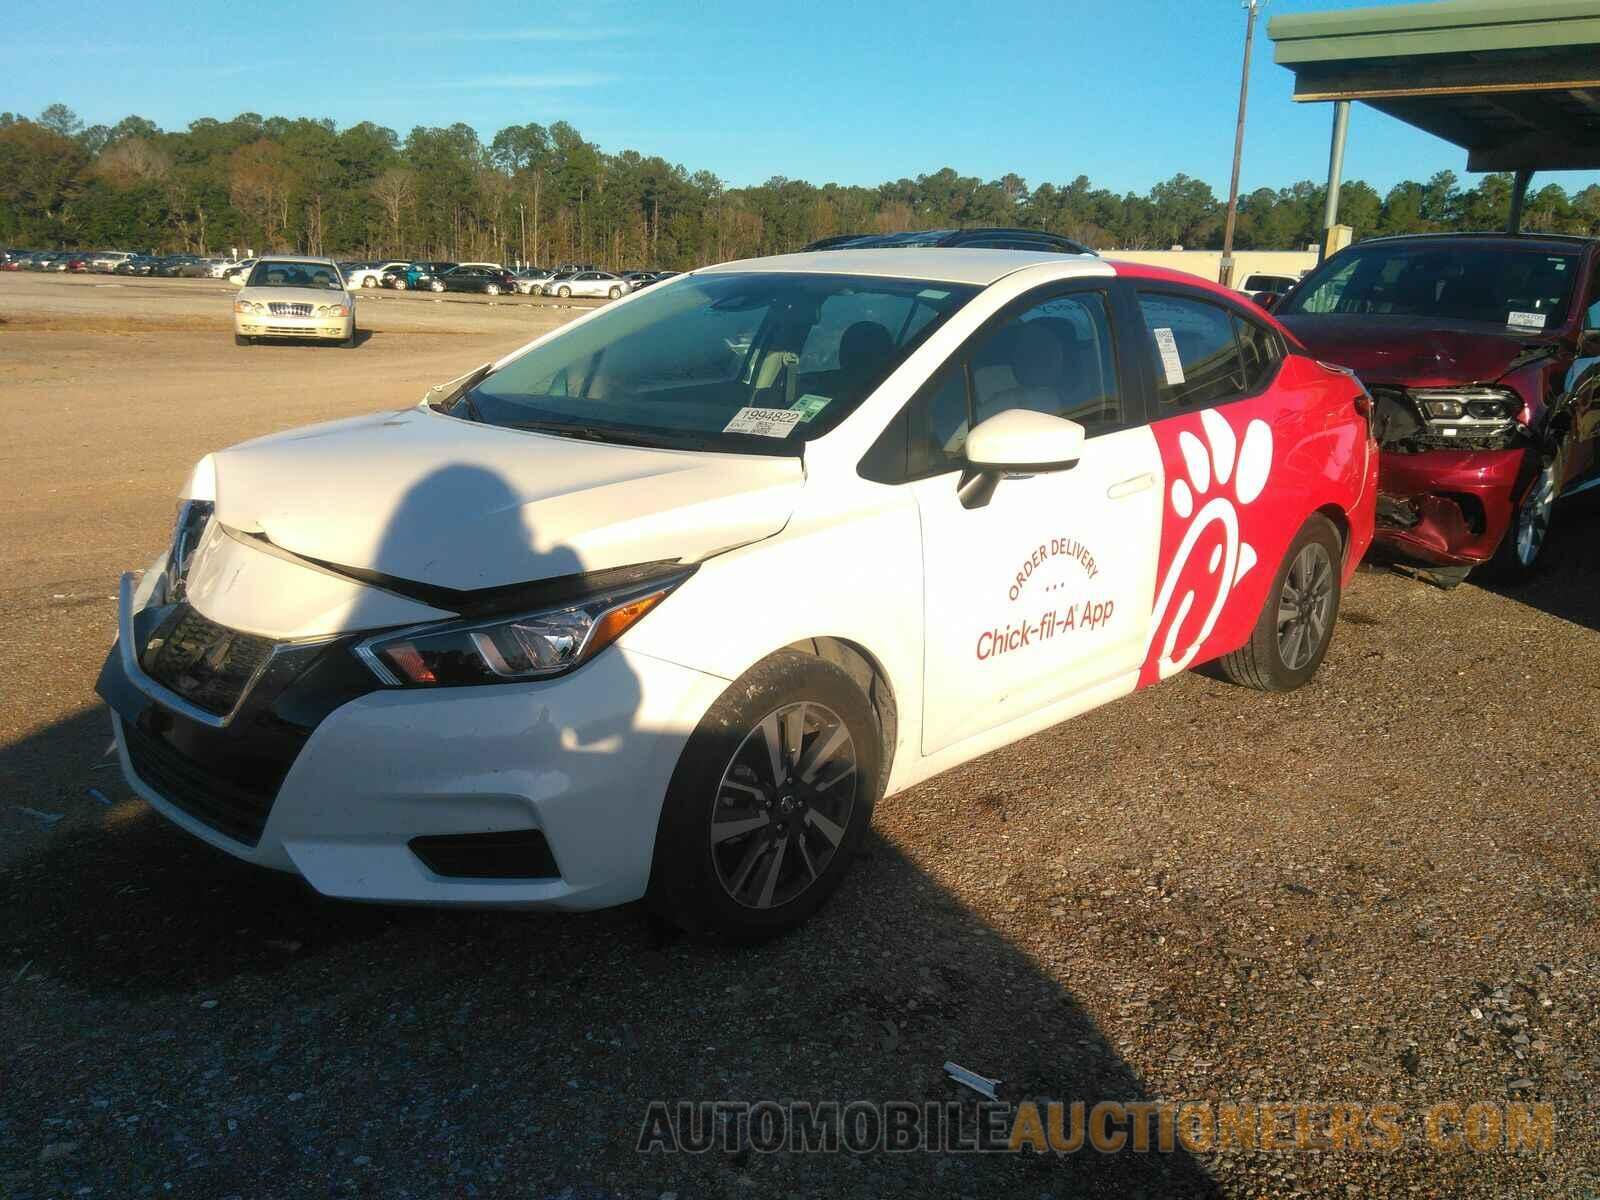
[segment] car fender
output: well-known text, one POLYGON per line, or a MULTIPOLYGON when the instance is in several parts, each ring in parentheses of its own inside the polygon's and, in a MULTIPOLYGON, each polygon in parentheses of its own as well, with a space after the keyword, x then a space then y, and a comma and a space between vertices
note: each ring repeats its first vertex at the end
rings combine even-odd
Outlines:
POLYGON ((888 681, 898 713, 895 755, 897 777, 900 764, 915 760, 920 739, 923 625, 921 535, 915 500, 908 491, 859 481, 830 480, 829 489, 806 488, 787 527, 772 537, 708 559, 678 589, 618 641, 623 647, 732 681, 775 652, 815 638, 832 638, 857 646, 888 681))

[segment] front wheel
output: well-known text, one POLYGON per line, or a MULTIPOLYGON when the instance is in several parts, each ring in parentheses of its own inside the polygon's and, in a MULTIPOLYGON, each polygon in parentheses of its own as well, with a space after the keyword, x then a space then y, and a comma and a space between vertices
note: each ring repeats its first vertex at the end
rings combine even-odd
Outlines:
POLYGON ((408 287, 407 281, 402 278, 396 278, 393 284, 394 290, 406 290, 408 287))
POLYGON ((1292 543, 1278 571, 1250 639, 1244 647, 1220 659, 1221 670, 1233 683, 1266 691, 1290 691, 1303 685, 1314 676, 1329 646, 1337 617, 1341 594, 1340 564, 1343 551, 1342 538, 1330 521, 1319 513, 1306 522, 1292 543))
POLYGON ((1508 529, 1489 564, 1492 573, 1508 580, 1517 581, 1530 577, 1539 565, 1553 514, 1554 505, 1563 481, 1566 448, 1563 444, 1549 462, 1544 463, 1519 504, 1508 529))
POLYGON ((435 293, 441 293, 446 290, 444 284, 436 281, 430 285, 430 289, 435 293))
POLYGON ((563 299, 570 298, 572 294, 571 288, 564 286, 558 289, 558 296, 563 299))
POLYGON ((491 283, 485 286, 485 293, 490 296, 498 296, 501 291, 499 285, 491 283))
POLYGON ((377 286, 377 282, 375 278, 369 275, 363 279, 361 287, 366 288, 373 288, 377 286))
POLYGON ((649 899, 659 913, 689 930, 737 942, 756 942, 792 929, 813 914, 840 884, 866 833, 881 785, 882 737, 873 707, 855 680, 838 666, 811 655, 786 650, 763 660, 722 694, 690 737, 671 780, 659 822, 649 899))

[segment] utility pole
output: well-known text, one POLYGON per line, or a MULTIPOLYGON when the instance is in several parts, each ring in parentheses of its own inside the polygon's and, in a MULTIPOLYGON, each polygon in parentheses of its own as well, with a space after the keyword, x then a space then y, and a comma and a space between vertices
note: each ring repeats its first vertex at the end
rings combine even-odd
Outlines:
POLYGON ((1256 19, 1259 7, 1266 0, 1241 0, 1247 11, 1247 20, 1230 189, 1219 277, 1219 282, 1225 287, 1231 286, 1233 274, 1233 243, 1237 216, 1239 187, 1247 104, 1250 65, 1256 19))

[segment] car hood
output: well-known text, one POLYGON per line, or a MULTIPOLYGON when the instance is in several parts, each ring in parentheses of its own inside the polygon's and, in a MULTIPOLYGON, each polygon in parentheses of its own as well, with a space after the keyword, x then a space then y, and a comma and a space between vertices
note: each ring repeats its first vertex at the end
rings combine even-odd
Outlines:
POLYGON ((280 549, 321 562, 459 590, 496 587, 627 565, 675 559, 687 562, 773 535, 785 526, 804 478, 800 459, 663 450, 589 442, 472 423, 421 407, 318 425, 245 443, 213 455, 216 518, 233 529, 264 536, 280 549))
POLYGON ((348 304, 352 301, 348 293, 322 288, 256 287, 245 286, 237 295, 238 299, 264 303, 309 303, 313 305, 348 304))
POLYGON ((1499 380, 1518 357, 1532 348, 1554 344, 1559 338, 1555 332, 1535 335, 1511 333, 1497 326, 1423 318, 1368 317, 1339 314, 1291 314, 1278 317, 1315 357, 1352 369, 1367 385, 1442 386, 1499 380))

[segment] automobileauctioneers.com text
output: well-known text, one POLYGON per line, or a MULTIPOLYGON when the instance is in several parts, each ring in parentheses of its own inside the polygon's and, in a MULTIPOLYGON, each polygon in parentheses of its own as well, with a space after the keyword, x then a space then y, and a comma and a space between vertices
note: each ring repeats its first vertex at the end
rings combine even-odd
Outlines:
POLYGON ((1057 1102, 890 1102, 682 1100, 649 1104, 636 1146, 640 1153, 727 1151, 843 1153, 910 1152, 973 1153, 1157 1153, 1253 1150, 1268 1152, 1393 1152, 1407 1146, 1464 1152, 1553 1150, 1556 1133, 1555 1110, 1549 1102, 1445 1101, 1418 1107, 1393 1103, 1152 1101, 1057 1102))

